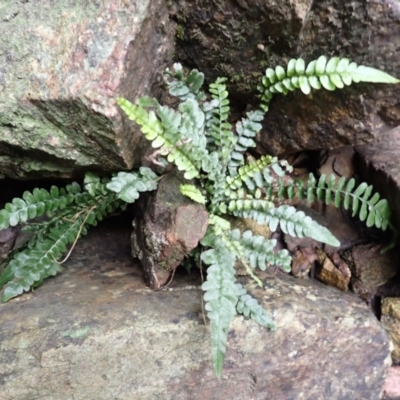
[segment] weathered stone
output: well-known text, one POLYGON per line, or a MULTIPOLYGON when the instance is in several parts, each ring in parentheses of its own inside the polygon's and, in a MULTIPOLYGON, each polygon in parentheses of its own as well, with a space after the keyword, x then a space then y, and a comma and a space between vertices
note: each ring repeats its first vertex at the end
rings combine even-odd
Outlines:
MULTIPOLYGON (((196 65, 210 80, 220 75, 229 77, 232 97, 245 109, 248 103, 255 103, 254 92, 267 66, 285 65, 288 59, 302 57, 308 62, 322 55, 347 57, 360 64, 379 68, 400 78, 400 54, 397 50, 400 39, 400 6, 391 0, 382 0, 371 2, 347 2, 336 0, 295 0, 254 0, 238 1, 230 0, 225 2, 204 1, 200 2, 184 1, 179 3, 181 7, 173 6, 171 11, 180 26, 176 52, 179 58, 191 66, 196 65)), ((356 85, 333 92, 321 90, 306 96, 298 91, 288 96, 276 95, 272 102, 262 131, 258 138, 261 152, 279 154, 308 149, 334 148, 350 144, 361 144, 370 142, 400 123, 400 85, 356 85)))
MULTIPOLYGON (((6 229, 0 230, 0 264, 3 260, 7 255, 13 248, 20 230, 21 229, 17 226, 13 227, 10 227, 6 229)), ((0 271, 1 273, 1 269, 0 267, 0 271)))
POLYGON ((271 332, 242 317, 234 318, 229 335, 229 345, 222 380, 216 380, 211 366, 209 331, 203 324, 199 275, 176 275, 170 289, 154 292, 145 287, 141 268, 131 262, 129 240, 130 225, 122 218, 107 221, 82 239, 61 275, 46 282, 33 292, 0 306, 0 398, 9 400, 126 399, 212 399, 217 398, 265 400, 310 399, 338 400, 349 399, 376 400, 380 398, 390 361, 390 348, 387 335, 365 305, 353 295, 310 281, 300 281, 285 275, 263 275, 264 288, 256 288, 256 284, 246 284, 248 288, 272 314, 277 324, 277 332, 271 332))
POLYGON ((351 282, 353 291, 363 299, 368 301, 377 293, 378 287, 386 283, 391 278, 395 276, 397 272, 399 259, 398 253, 393 251, 383 254, 381 254, 382 247, 378 245, 363 245, 354 247, 351 251, 351 257, 348 259, 350 268, 352 272, 351 282))
POLYGON ((332 174, 335 175, 338 181, 342 176, 348 179, 352 178, 355 174, 354 163, 354 154, 355 154, 353 146, 345 146, 332 150, 328 150, 323 153, 321 159, 321 164, 318 170, 319 174, 324 174, 328 176, 332 174))
POLYGON ((186 182, 181 174, 175 169, 165 175, 159 182, 157 190, 147 196, 145 200, 140 202, 140 211, 134 222, 134 231, 132 235, 132 242, 133 256, 139 258, 143 266, 147 283, 153 289, 158 289, 168 283, 174 272, 187 254, 198 245, 199 240, 204 236, 208 225, 208 214, 204 206, 194 202, 180 193, 179 185, 186 182))
POLYGON ((398 366, 392 366, 394 367, 390 368, 389 373, 387 379, 385 383, 384 391, 383 400, 400 400, 400 367, 398 366))
POLYGON ((300 249, 295 251, 292 260, 291 272, 295 277, 299 277, 303 278, 308 275, 309 272, 314 265, 314 261, 318 259, 315 249, 312 247, 303 247, 300 249))
POLYGON ((392 353, 392 357, 395 362, 398 363, 400 362, 400 298, 385 298, 382 300, 382 304, 381 311, 382 311, 381 322, 383 326, 389 334, 392 340, 394 347, 392 353))
POLYGON ((0 174, 13 177, 56 176, 69 177, 85 169, 111 170, 131 168, 139 163, 144 148, 147 144, 138 128, 133 126, 116 106, 115 97, 120 96, 133 100, 142 95, 157 94, 152 86, 160 84, 160 73, 166 66, 172 54, 173 40, 167 9, 164 0, 141 0, 112 2, 75 0, 71 2, 56 2, 3 0, 0 5, 0 87, 0 174))
POLYGON ((318 251, 320 268, 317 269, 316 277, 323 282, 328 285, 333 286, 343 291, 347 290, 350 282, 351 275, 351 271, 347 265, 340 257, 337 253, 333 253, 332 257, 333 263, 330 259, 326 254, 321 251, 318 251))

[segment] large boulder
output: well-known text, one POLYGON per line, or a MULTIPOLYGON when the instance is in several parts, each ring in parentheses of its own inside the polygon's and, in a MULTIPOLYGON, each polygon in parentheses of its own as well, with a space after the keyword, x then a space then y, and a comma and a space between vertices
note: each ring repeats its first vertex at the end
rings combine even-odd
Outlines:
MULTIPOLYGON (((379 68, 400 78, 400 53, 396 51, 400 38, 400 6, 391 0, 382 0, 370 2, 349 2, 333 0, 284 0, 280 1, 270 0, 229 0, 224 2, 204 1, 181 1, 182 8, 171 8, 171 12, 178 23, 178 37, 176 54, 187 65, 197 67, 213 80, 216 76, 227 76, 230 82, 231 93, 244 110, 249 103, 254 103, 255 88, 267 66, 285 65, 290 58, 302 57, 308 62, 322 55, 347 57, 359 64, 379 68)), ((391 128, 400 125, 400 85, 355 85, 334 92, 318 91, 306 96, 298 91, 287 96, 278 95, 273 99, 259 139, 260 151, 279 154, 303 150, 333 148, 349 144, 364 144, 375 140, 391 128)))
POLYGON ((303 281, 284 275, 263 275, 264 288, 258 288, 246 279, 242 281, 275 318, 277 331, 271 332, 242 317, 236 317, 231 325, 228 350, 222 379, 217 380, 211 367, 209 333, 202 315, 200 280, 197 274, 176 274, 168 290, 152 291, 145 287, 140 267, 132 265, 129 242, 130 222, 121 218, 93 229, 92 234, 82 239, 61 275, 44 283, 40 288, 0 306, 0 398, 10 400, 54 399, 61 400, 74 398, 82 400, 102 399, 215 399, 219 398, 264 400, 309 399, 345 400, 350 399, 376 400, 380 398, 390 361, 390 347, 388 337, 366 305, 354 295, 342 292, 313 281, 303 281))
POLYGON ((54 176, 70 177, 83 170, 104 170, 129 169, 138 164, 145 144, 139 130, 124 118, 115 103, 116 96, 122 96, 134 101, 138 96, 148 94, 156 95, 161 78, 160 74, 171 58, 173 47, 173 32, 170 27, 166 5, 163 0, 97 1, 48 2, 3 0, 0 5, 0 154, 0 175, 18 178, 54 176))

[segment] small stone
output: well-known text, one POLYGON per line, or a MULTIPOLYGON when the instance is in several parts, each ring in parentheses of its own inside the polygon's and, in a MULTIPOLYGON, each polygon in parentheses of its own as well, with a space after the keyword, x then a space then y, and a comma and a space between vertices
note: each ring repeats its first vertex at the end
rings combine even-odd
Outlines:
POLYGON ((319 260, 320 268, 317 269, 316 277, 323 282, 328 285, 333 286, 341 290, 346 291, 348 287, 350 280, 351 273, 349 268, 347 265, 340 257, 336 252, 332 256, 333 263, 331 260, 325 253, 319 250, 319 260))
POLYGON ((400 363, 400 298, 384 298, 382 301, 382 305, 381 312, 382 310, 381 322, 383 326, 389 334, 393 342, 394 348, 392 352, 392 357, 395 362, 400 363))
POLYGON ((164 175, 159 184, 157 190, 147 195, 146 199, 138 201, 140 211, 134 223, 135 228, 131 238, 132 246, 132 255, 139 258, 143 267, 147 284, 153 289, 159 289, 168 283, 173 275, 175 270, 181 263, 186 255, 197 246, 198 242, 205 234, 208 224, 208 214, 204 206, 194 202, 180 193, 179 188, 180 183, 187 183, 180 172, 175 169, 164 175))

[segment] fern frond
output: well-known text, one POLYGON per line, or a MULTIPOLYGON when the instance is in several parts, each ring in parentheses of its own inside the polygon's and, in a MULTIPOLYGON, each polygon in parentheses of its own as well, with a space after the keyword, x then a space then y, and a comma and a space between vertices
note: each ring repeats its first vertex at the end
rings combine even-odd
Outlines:
MULTIPOLYGON (((67 245, 74 242, 86 216, 82 215, 73 222, 61 221, 54 227, 50 229, 47 237, 43 242, 37 241, 33 247, 23 252, 16 253, 14 257, 9 263, 6 269, 5 273, 0 282, 0 288, 5 284, 4 280, 14 280, 7 283, 4 289, 1 300, 4 302, 29 290, 34 286, 39 284, 46 278, 57 274, 62 269, 57 261, 66 250, 67 245)), ((86 230, 81 230, 82 235, 86 233, 86 230)))
POLYGON ((333 57, 328 60, 326 56, 320 56, 317 60, 313 60, 306 66, 304 59, 291 59, 288 64, 286 70, 282 66, 278 66, 274 69, 268 67, 259 89, 262 93, 262 109, 267 112, 269 103, 274 93, 282 93, 286 95, 289 91, 293 91, 299 89, 306 95, 310 93, 312 89, 318 90, 324 88, 331 91, 337 88, 342 89, 346 85, 350 85, 354 82, 399 83, 399 80, 386 73, 374 68, 363 66, 357 66, 356 62, 351 62, 346 58, 333 57))
POLYGON ((289 253, 286 249, 280 250, 276 252, 274 251, 277 241, 274 239, 266 240, 263 236, 257 235, 253 236, 253 232, 249 230, 242 233, 238 230, 233 231, 233 237, 238 241, 240 241, 244 255, 249 261, 252 268, 259 268, 265 271, 267 266, 271 265, 280 267, 287 272, 290 272, 291 268, 291 261, 292 259, 289 253))
POLYGON ((248 192, 256 197, 258 197, 256 190, 259 189, 263 189, 267 190, 277 179, 271 175, 271 170, 279 177, 285 176, 287 172, 291 172, 292 168, 286 160, 279 160, 275 157, 266 155, 257 160, 249 158, 249 163, 239 168, 237 174, 234 176, 230 176, 226 177, 226 182, 225 195, 230 198, 238 198, 237 191, 242 188, 244 183, 248 192))
POLYGON ((205 204, 206 202, 206 198, 196 186, 189 184, 180 184, 179 188, 181 193, 196 202, 201 204, 205 204))
POLYGON ((283 181, 279 181, 277 190, 279 199, 286 199, 293 200, 294 198, 305 199, 311 203, 315 200, 321 201, 328 205, 332 203, 338 208, 342 206, 346 210, 351 210, 354 218, 357 214, 360 220, 366 222, 367 227, 374 226, 385 231, 390 223, 391 213, 388 201, 385 199, 380 199, 379 193, 373 191, 373 186, 363 182, 356 186, 356 182, 354 178, 347 180, 344 176, 338 180, 334 174, 328 176, 323 174, 317 181, 313 174, 309 174, 309 178, 307 184, 299 180, 293 180, 288 177, 283 181))
POLYGON ((214 248, 206 251, 202 253, 201 258, 204 263, 210 265, 207 269, 207 280, 203 283, 202 288, 206 293, 204 295, 205 306, 211 327, 211 343, 212 361, 217 378, 221 376, 227 345, 227 336, 230 324, 236 313, 236 307, 238 300, 238 290, 235 284, 235 255, 227 249, 223 242, 217 239, 214 243, 214 248))
POLYGON ((259 122, 263 120, 265 114, 259 110, 247 112, 247 117, 236 123, 237 140, 234 142, 234 146, 231 153, 229 163, 228 165, 230 174, 233 177, 236 173, 238 168, 244 164, 244 159, 243 154, 248 148, 257 146, 254 139, 259 132, 262 128, 262 126, 259 122))
POLYGON ((254 219, 258 224, 268 224, 271 231, 275 231, 279 225, 283 232, 295 237, 308 237, 335 247, 340 245, 339 241, 332 235, 328 229, 322 226, 301 211, 297 211, 293 206, 283 205, 276 208, 271 207, 271 203, 265 200, 257 199, 252 200, 232 200, 229 204, 229 210, 233 215, 241 217, 254 219))
POLYGON ((277 329, 272 319, 258 302, 255 298, 248 294, 241 284, 237 284, 239 295, 239 299, 236 308, 238 313, 250 318, 260 325, 265 327, 273 331, 277 329))
POLYGON ((181 100, 186 100, 189 98, 195 98, 200 101, 204 100, 205 96, 203 92, 200 90, 203 84, 204 80, 204 74, 195 69, 191 70, 187 77, 186 76, 180 63, 175 63, 171 71, 167 68, 165 72, 165 76, 167 77, 166 82, 168 86, 169 92, 171 96, 177 97, 181 100), (168 77, 172 77, 173 79, 169 81, 168 77))
POLYGON ((199 176, 202 159, 207 156, 207 152, 205 148, 195 146, 182 139, 178 132, 173 132, 173 130, 167 130, 167 136, 163 125, 158 119, 154 111, 147 112, 144 108, 139 105, 135 105, 123 98, 118 98, 117 102, 130 119, 134 121, 140 126, 142 131, 146 138, 152 142, 152 147, 159 148, 160 154, 167 155, 168 162, 173 162, 180 171, 185 171, 184 175, 186 179, 191 179, 199 176))
POLYGON ((51 187, 50 191, 36 188, 32 192, 26 191, 24 192, 22 198, 14 198, 11 203, 7 203, 4 208, 0 212, 0 230, 8 228, 10 226, 14 226, 20 223, 24 223, 31 219, 63 209, 76 200, 76 193, 80 193, 80 186, 77 184, 67 185, 66 189, 59 189, 55 186, 51 187))
POLYGON ((150 191, 157 189, 157 181, 159 178, 150 168, 144 167, 140 167, 139 172, 120 172, 115 176, 111 180, 106 186, 108 190, 110 190, 116 193, 118 198, 128 203, 133 203, 139 196, 139 192, 150 191))
POLYGON ((233 133, 231 124, 228 122, 229 104, 228 94, 225 83, 226 78, 218 78, 214 83, 210 84, 209 89, 212 99, 218 102, 218 106, 213 109, 212 114, 212 122, 210 128, 206 133, 217 148, 218 148, 223 166, 227 163, 233 144, 237 141, 233 133))

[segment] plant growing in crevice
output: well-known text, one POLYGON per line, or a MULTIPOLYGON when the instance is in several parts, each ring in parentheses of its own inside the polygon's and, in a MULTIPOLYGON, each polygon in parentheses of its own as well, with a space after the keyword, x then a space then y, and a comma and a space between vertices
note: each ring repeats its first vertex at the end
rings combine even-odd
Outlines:
MULTIPOLYGON (((306 236, 334 246, 340 244, 329 230, 289 204, 275 205, 276 201, 291 200, 296 197, 312 202, 316 200, 350 209, 369 225, 385 230, 388 226, 390 214, 388 202, 372 192, 373 188, 364 182, 356 187, 354 179, 347 181, 343 178, 337 181, 334 176, 321 176, 318 180, 311 174, 307 183, 290 178, 291 166, 285 161, 266 155, 257 160, 249 156, 245 158, 245 151, 255 146, 255 138, 262 128, 261 122, 274 93, 286 93, 297 88, 308 94, 312 88, 333 90, 358 81, 396 83, 396 79, 378 70, 355 65, 346 59, 320 57, 306 66, 303 60, 290 60, 286 70, 282 67, 267 70, 260 86, 262 103, 261 110, 251 111, 233 126, 229 118, 229 101, 224 78, 219 78, 209 86, 209 95, 202 90, 204 75, 195 69, 186 74, 178 63, 170 70, 166 70, 166 81, 170 95, 176 97, 179 103, 176 109, 162 105, 155 99, 143 96, 135 104, 118 97, 117 102, 130 119, 136 122, 155 150, 152 158, 158 167, 174 163, 188 181, 180 187, 181 193, 206 207, 209 215, 209 227, 201 243, 201 261, 208 266, 206 280, 203 284, 205 307, 210 321, 212 360, 217 377, 221 375, 227 344, 227 335, 230 324, 236 314, 241 314, 270 329, 275 329, 272 319, 257 301, 236 280, 235 264, 238 259, 258 284, 263 285, 255 273, 256 268, 265 269, 271 264, 290 272, 291 257, 287 250, 273 251, 277 241, 232 228, 227 216, 251 218, 260 224, 267 224, 273 232, 279 227, 283 232, 300 237, 306 236)), ((87 225, 94 225, 108 213, 128 202, 134 202, 141 191, 155 190, 159 176, 143 166, 138 172, 121 172, 109 180, 90 174, 86 175, 83 192, 77 183, 64 189, 51 188, 50 192, 37 189, 10 203, 0 213, 0 228, 18 224, 47 213, 48 220, 32 224, 29 228, 33 235, 24 248, 9 257, 0 280, 0 286, 6 285, 1 298, 5 301, 39 284, 47 277, 60 271, 59 260, 67 245, 75 242, 80 235, 86 233, 87 225)))

